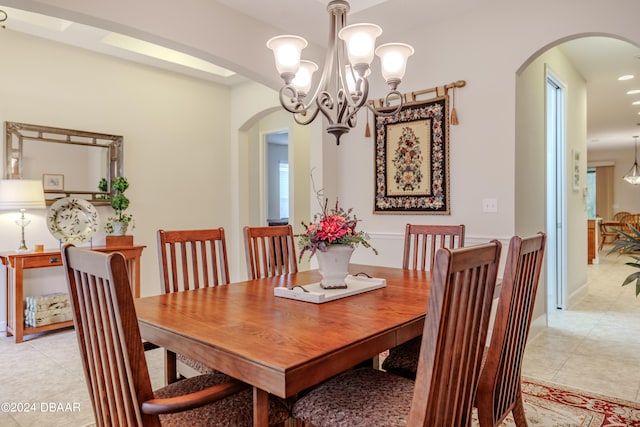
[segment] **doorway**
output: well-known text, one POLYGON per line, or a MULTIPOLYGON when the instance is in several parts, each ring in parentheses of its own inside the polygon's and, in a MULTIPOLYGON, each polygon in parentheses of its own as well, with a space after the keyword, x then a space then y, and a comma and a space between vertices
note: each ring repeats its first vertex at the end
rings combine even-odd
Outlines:
POLYGON ((566 288, 565 284, 567 280, 566 263, 566 248, 567 244, 566 219, 566 143, 565 92, 566 86, 547 69, 546 78, 546 118, 547 188, 547 223, 546 227, 548 236, 547 251, 547 286, 549 310, 558 309, 566 309, 566 288))
POLYGON ((287 225, 289 222, 289 209, 290 199, 289 195, 290 187, 289 177, 288 140, 288 131, 282 131, 265 134, 266 154, 265 158, 266 164, 264 169, 265 173, 264 181, 266 184, 266 223, 271 226, 278 225, 287 225))

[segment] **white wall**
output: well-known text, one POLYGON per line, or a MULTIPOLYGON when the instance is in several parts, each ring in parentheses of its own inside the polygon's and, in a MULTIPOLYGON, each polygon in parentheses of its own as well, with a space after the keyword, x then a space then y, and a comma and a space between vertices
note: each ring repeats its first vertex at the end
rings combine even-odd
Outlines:
MULTIPOLYGON (((439 18, 437 7, 421 26, 386 26, 381 43, 397 39, 413 44, 417 51, 410 61, 407 75, 399 90, 406 92, 465 79, 468 85, 456 92, 456 104, 461 124, 450 128, 451 216, 415 215, 373 215, 373 142, 364 138, 364 116, 359 127, 343 138, 340 148, 317 144, 325 138, 316 129, 312 129, 310 151, 321 158, 322 185, 338 195, 345 206, 352 207, 363 221, 362 227, 371 232, 381 255, 375 258, 366 251, 356 251, 353 260, 398 265, 401 255, 398 249, 404 224, 408 222, 465 223, 469 243, 496 238, 505 241, 516 232, 515 164, 516 128, 516 79, 518 71, 542 52, 560 41, 581 35, 614 35, 640 45, 640 28, 637 24, 640 3, 635 0, 567 0, 560 2, 552 0, 527 1, 493 0, 459 15, 439 18), (482 198, 497 198, 498 213, 482 213, 482 198)), ((181 19, 175 20, 172 2, 157 3, 146 0, 133 3, 123 0, 107 2, 88 2, 81 0, 7 0, 7 4, 96 24, 176 47, 188 47, 191 53, 209 59, 219 59, 221 64, 277 88, 279 84, 269 52, 264 48, 264 40, 283 31, 238 15, 214 2, 187 2, 181 9, 181 19), (153 19, 147 10, 154 10, 153 19)), ((230 115, 231 175, 231 213, 234 232, 245 218, 246 206, 241 198, 246 185, 239 174, 246 149, 246 124, 257 113, 278 105, 273 91, 248 86, 233 91, 230 115)), ((381 97, 385 91, 376 66, 373 71, 372 95, 381 97)), ((59 98, 75 103, 76 93, 59 92, 59 98)), ((397 13, 385 19, 412 12, 398 4, 397 13)), ((537 230, 545 224, 531 222, 528 226, 537 230)), ((136 182, 132 191, 149 188, 136 182)), ((135 153, 127 153, 138 161, 145 160, 135 153)), ((193 112, 194 108, 185 108, 181 111, 193 112)), ((319 164, 314 156, 310 164, 319 164)), ((167 207, 158 203, 159 210, 167 207)))
MULTIPOLYGON (((547 181, 546 158, 545 113, 545 91, 547 72, 550 72, 565 85, 566 155, 565 191, 567 200, 566 211, 568 221, 564 224, 567 234, 567 293, 569 297, 568 306, 581 296, 587 284, 587 238, 586 203, 582 190, 576 192, 572 190, 570 153, 575 150, 581 153, 581 170, 586 174, 586 85, 584 79, 578 74, 559 48, 555 47, 542 54, 532 62, 518 75, 517 84, 516 159, 515 167, 516 179, 516 233, 520 235, 529 235, 544 229, 547 205, 545 199, 547 181)), ((538 295, 534 319, 544 312, 546 305, 546 296, 543 285, 538 295)), ((586 185, 586 175, 581 182, 586 185)))
MULTIPOLYGON (((0 45, 4 60, 0 72, 0 122, 13 121, 124 135, 124 171, 131 185, 127 193, 131 201, 129 210, 136 218, 135 242, 147 246, 142 258, 142 295, 158 293, 158 270, 155 232, 159 228, 231 227, 231 190, 228 184, 230 173, 230 92, 228 88, 167 72, 141 66, 2 29, 0 45)), ((49 248, 58 248, 58 242, 49 234, 45 221, 45 211, 27 212, 33 221, 26 229, 27 245, 42 243, 49 248)), ((0 251, 15 250, 20 238, 20 229, 13 223, 16 213, 0 212, 0 251)), ((107 206, 98 208, 101 219, 100 229, 94 240, 94 244, 104 244, 103 223, 113 210, 107 206)), ((46 274, 52 287, 64 287, 63 274, 51 271, 46 274)), ((5 318, 3 302, 0 306, 0 320, 5 318)), ((54 166, 57 160, 52 157, 49 161, 54 166)))
MULTIPOLYGON (((230 206, 233 224, 232 233, 227 239, 231 259, 243 260, 230 265, 230 271, 236 273, 236 277, 246 277, 245 255, 241 230, 246 225, 260 225, 259 208, 261 202, 256 187, 257 173, 260 169, 258 151, 258 145, 262 134, 278 130, 287 130, 289 134, 290 199, 290 222, 294 228, 294 233, 302 232, 300 222, 310 217, 309 203, 311 151, 316 145, 312 139, 312 130, 316 129, 316 125, 309 127, 297 125, 291 116, 283 112, 278 102, 277 93, 257 83, 248 83, 232 88, 231 95, 231 172, 229 184, 231 189, 233 202, 230 206)), ((308 268, 308 263, 303 261, 299 267, 303 269, 308 268)), ((317 155, 313 161, 319 161, 317 155)))
MULTIPOLYGON (((590 150, 588 153, 588 163, 597 162, 614 162, 613 181, 613 213, 625 211, 635 213, 640 211, 640 185, 632 185, 622 179, 629 170, 633 164, 634 149, 631 147, 624 149, 598 150, 590 150)), ((630 135, 629 141, 633 141, 630 135)))

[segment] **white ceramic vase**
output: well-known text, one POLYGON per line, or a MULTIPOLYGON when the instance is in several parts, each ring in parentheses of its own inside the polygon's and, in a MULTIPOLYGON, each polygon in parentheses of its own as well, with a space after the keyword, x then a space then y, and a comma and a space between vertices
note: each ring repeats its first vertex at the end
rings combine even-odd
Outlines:
POLYGON ((354 248, 347 245, 332 245, 328 247, 326 252, 316 251, 319 267, 319 271, 322 276, 321 287, 325 289, 339 289, 347 287, 345 280, 348 274, 348 269, 350 261, 354 248))
POLYGON ((111 235, 116 236, 122 236, 126 235, 126 232, 128 227, 128 223, 126 222, 114 222, 110 225, 112 226, 112 231, 111 235))

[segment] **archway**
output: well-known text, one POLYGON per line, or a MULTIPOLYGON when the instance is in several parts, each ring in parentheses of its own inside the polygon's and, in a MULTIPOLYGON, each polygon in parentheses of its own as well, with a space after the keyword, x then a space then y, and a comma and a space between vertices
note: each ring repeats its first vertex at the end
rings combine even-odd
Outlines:
MULTIPOLYGON (((585 187, 587 166, 588 102, 599 102, 595 98, 588 96, 589 82, 583 78, 584 70, 578 70, 562 48, 573 40, 581 40, 597 36, 592 34, 581 34, 554 42, 542 48, 529 58, 517 72, 516 91, 515 204, 515 230, 517 234, 526 234, 544 229, 548 214, 548 190, 545 184, 548 180, 546 161, 548 155, 546 103, 544 88, 547 76, 551 73, 557 76, 566 86, 565 101, 566 124, 565 135, 566 144, 561 161, 566 165, 566 172, 561 178, 565 191, 558 204, 565 207, 564 216, 561 220, 559 236, 566 235, 566 248, 556 255, 565 266, 566 276, 558 284, 556 278, 547 276, 543 279, 551 293, 538 292, 537 311, 542 311, 555 296, 555 284, 562 285, 566 300, 564 308, 570 307, 572 303, 587 293, 587 247, 585 187), (580 184, 574 187, 569 178, 572 154, 579 156, 580 184)), ((611 39, 621 40, 613 35, 606 35, 611 39)), ((550 239, 548 248, 556 244, 550 239)), ((551 257, 552 251, 548 250, 547 255, 551 257)), ((599 33, 598 38, 605 37, 599 33)))
MULTIPOLYGON (((266 108, 257 112, 238 127, 237 155, 237 203, 234 218, 237 222, 236 230, 241 230, 246 225, 266 225, 266 215, 262 218, 265 178, 261 146, 264 135, 274 131, 286 131, 289 135, 289 146, 288 151, 290 183, 289 223, 293 226, 296 234, 301 232, 301 222, 310 220, 310 206, 311 132, 311 127, 296 125, 291 115, 287 113, 278 105, 266 108)), ((244 249, 240 244, 237 250, 238 259, 244 259, 244 249)), ((302 259, 301 270, 307 269, 308 262, 302 259)), ((242 241, 243 235, 238 232, 238 241, 242 241)), ((242 274, 246 274, 243 265, 242 274)))

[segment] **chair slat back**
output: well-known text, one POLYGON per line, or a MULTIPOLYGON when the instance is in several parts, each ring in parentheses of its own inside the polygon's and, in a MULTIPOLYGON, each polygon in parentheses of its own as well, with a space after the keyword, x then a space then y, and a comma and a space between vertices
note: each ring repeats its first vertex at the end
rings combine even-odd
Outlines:
POLYGON ((500 257, 501 245, 497 240, 487 244, 455 249, 442 248, 437 251, 420 353, 414 393, 408 422, 408 426, 428 426, 451 427, 469 425, 473 400, 480 371, 500 257))
POLYGON ((636 230, 640 230, 640 214, 629 214, 624 216, 621 220, 622 227, 622 231, 629 233, 633 233, 631 227, 635 228, 636 230))
POLYGON ((160 269, 161 292, 167 293, 212 286, 229 283, 229 273, 225 234, 223 228, 215 229, 183 230, 159 230, 157 233, 160 269))
POLYGON ((98 426, 160 426, 158 417, 142 414, 140 406, 143 401, 153 398, 152 390, 129 282, 124 255, 117 253, 101 253, 68 245, 61 251, 73 310, 74 325, 76 331, 86 379, 98 426))
POLYGON ((436 252, 440 248, 447 248, 452 249, 464 246, 465 225, 425 225, 407 224, 405 234, 403 264, 403 269, 432 271, 436 252))
POLYGON ((617 213, 613 215, 612 221, 616 221, 620 222, 624 216, 631 214, 630 213, 630 212, 623 211, 621 212, 617 212, 617 213))
POLYGON ((293 230, 291 225, 284 225, 286 226, 244 227, 245 239, 245 250, 248 275, 251 280, 261 278, 293 273, 298 271, 293 230))
POLYGON ((515 236, 511 239, 489 348, 487 352, 485 364, 479 381, 477 403, 481 426, 498 426, 518 401, 521 391, 521 370, 524 351, 528 335, 545 250, 546 236, 543 232, 526 238, 515 236))

